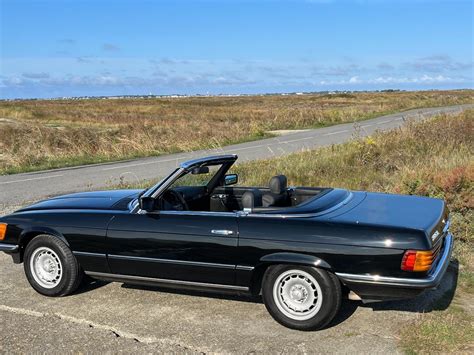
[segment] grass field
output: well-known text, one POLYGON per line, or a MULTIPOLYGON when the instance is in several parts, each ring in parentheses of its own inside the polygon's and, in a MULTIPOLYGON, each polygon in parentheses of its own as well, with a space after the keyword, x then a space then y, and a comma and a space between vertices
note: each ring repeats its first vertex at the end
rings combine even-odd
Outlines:
POLYGON ((123 159, 222 146, 233 143, 265 137, 270 130, 317 127, 361 120, 388 113, 421 107, 442 106, 474 102, 474 90, 454 91, 359 93, 325 95, 319 94, 307 95, 231 97, 201 97, 170 99, 70 100, 0 101, 0 174, 3 174, 123 159))

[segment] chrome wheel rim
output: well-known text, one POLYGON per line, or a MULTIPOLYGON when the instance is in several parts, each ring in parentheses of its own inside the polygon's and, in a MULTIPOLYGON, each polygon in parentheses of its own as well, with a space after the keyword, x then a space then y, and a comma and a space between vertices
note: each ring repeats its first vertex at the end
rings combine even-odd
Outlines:
POLYGON ((286 316, 292 319, 301 321, 309 319, 315 316, 319 311, 321 307, 323 299, 320 285, 312 275, 304 271, 295 269, 286 271, 278 277, 274 284, 273 293, 274 300, 279 310, 286 316))
POLYGON ((62 278, 63 272, 61 261, 56 253, 52 249, 45 247, 40 247, 34 251, 30 259, 30 269, 34 279, 41 287, 49 289, 53 288, 58 285, 62 278))

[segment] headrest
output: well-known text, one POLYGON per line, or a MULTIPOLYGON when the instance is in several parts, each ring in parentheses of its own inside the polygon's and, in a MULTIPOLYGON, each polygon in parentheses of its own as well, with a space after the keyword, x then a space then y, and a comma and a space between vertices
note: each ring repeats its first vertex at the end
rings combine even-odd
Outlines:
POLYGON ((261 191, 257 189, 252 189, 254 190, 247 191, 243 194, 241 199, 243 208, 248 208, 261 207, 262 205, 262 195, 261 191))
POLYGON ((287 188, 287 180, 286 176, 282 175, 278 175, 271 178, 269 184, 269 188, 271 193, 277 194, 281 194, 285 192, 287 188))

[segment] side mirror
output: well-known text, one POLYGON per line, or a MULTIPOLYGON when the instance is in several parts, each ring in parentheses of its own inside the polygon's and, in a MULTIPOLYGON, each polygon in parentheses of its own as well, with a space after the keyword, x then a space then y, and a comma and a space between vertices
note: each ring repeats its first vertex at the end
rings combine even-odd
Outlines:
POLYGON ((155 199, 151 197, 141 197, 139 200, 139 205, 141 210, 143 210, 147 212, 151 212, 154 210, 155 204, 155 199))
POLYGON ((201 167, 197 167, 192 169, 191 174, 196 175, 201 174, 205 174, 209 173, 209 167, 205 166, 201 167))
POLYGON ((224 184, 226 186, 237 184, 238 180, 238 175, 236 174, 227 174, 229 175, 225 175, 224 184))

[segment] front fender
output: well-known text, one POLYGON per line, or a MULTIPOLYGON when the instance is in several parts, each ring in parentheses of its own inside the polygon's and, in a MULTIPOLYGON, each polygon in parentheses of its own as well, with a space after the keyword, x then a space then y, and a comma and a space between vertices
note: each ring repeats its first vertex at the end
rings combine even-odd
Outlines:
POLYGON ((18 244, 23 247, 33 238, 31 237, 42 234, 47 234, 58 238, 62 240, 66 245, 70 246, 68 242, 64 236, 56 230, 49 227, 35 226, 34 226, 23 229, 19 237, 18 244))
POLYGON ((297 253, 285 252, 276 253, 270 254, 263 256, 260 260, 261 263, 282 264, 296 264, 310 266, 319 267, 325 269, 331 269, 331 266, 324 260, 318 257, 310 255, 297 253))
POLYGON ((46 234, 56 237, 61 240, 69 246, 70 246, 68 242, 64 236, 60 233, 52 228, 46 227, 36 226, 32 226, 22 230, 18 238, 18 242, 19 248, 18 252, 11 254, 13 258, 13 262, 17 264, 23 262, 23 257, 26 245, 37 235, 46 234))

